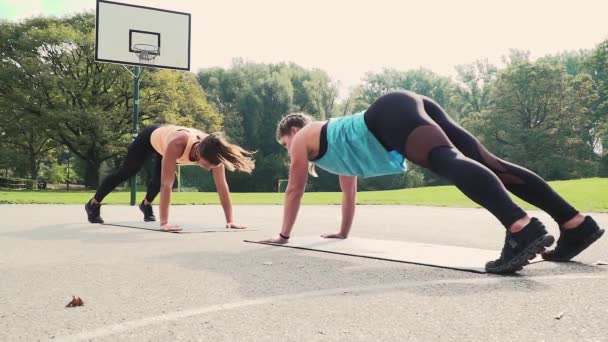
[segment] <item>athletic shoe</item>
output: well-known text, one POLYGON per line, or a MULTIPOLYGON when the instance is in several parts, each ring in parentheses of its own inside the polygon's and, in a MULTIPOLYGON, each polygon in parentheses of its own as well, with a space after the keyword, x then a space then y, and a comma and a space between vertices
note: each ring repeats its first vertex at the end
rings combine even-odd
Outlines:
POLYGON ((90 201, 85 204, 85 210, 87 214, 89 223, 98 223, 100 224, 105 223, 104 222, 100 215, 100 210, 101 204, 94 204, 90 201))
POLYGON ((143 200, 139 206, 139 208, 142 212, 144 215, 144 221, 147 222, 152 222, 156 221, 155 215, 154 214, 152 205, 150 204, 146 205, 143 200))
POLYGON ((555 249, 542 254, 543 259, 548 261, 565 262, 570 260, 583 251, 602 236, 605 231, 599 227, 596 221, 589 216, 586 216, 584 221, 578 227, 571 229, 565 229, 560 226, 560 235, 555 249))
POLYGON ((555 240, 553 236, 549 235, 544 226, 538 219, 532 218, 529 224, 525 226, 522 230, 516 233, 511 233, 508 229, 506 233, 505 242, 499 259, 486 263, 486 271, 490 273, 507 274, 513 273, 519 271, 540 253, 544 252, 546 247, 551 246, 555 240))

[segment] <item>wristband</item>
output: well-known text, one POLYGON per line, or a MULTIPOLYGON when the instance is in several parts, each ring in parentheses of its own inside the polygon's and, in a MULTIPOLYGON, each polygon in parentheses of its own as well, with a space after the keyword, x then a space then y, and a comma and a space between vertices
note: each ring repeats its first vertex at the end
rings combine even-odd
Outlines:
POLYGON ((288 239, 291 237, 287 236, 286 236, 281 233, 279 233, 279 236, 284 239, 288 239))

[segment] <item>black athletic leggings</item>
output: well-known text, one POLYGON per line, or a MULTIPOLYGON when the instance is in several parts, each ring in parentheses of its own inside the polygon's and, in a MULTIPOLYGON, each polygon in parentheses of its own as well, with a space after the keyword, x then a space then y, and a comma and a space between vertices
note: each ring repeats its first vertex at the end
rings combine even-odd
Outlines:
POLYGON ((471 199, 488 210, 507 228, 516 221, 526 215, 524 211, 512 201, 508 194, 507 189, 518 197, 548 213, 560 225, 574 217, 578 212, 551 188, 541 177, 522 167, 502 160, 492 154, 471 134, 453 121, 439 105, 429 98, 407 91, 389 93, 378 98, 364 114, 366 124, 387 150, 395 150, 404 155, 407 159, 448 179, 466 195, 471 199))
POLYGON ((143 129, 134 140, 128 148, 128 152, 120 169, 116 172, 106 177, 94 196, 95 200, 101 203, 103 199, 121 183, 127 180, 132 176, 136 175, 149 157, 153 156, 155 160, 154 170, 147 187, 147 193, 145 199, 151 203, 160 192, 162 157, 151 145, 151 135, 153 131, 162 125, 154 124, 143 129))

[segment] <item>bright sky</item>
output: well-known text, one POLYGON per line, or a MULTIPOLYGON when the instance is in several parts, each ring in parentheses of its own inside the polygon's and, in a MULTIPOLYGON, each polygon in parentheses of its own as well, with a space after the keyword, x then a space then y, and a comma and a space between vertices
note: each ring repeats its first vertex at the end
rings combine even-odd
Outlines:
MULTIPOLYGON (((530 50, 533 58, 569 50, 590 49, 608 37, 608 0, 602 0, 407 0, 159 0, 119 0, 123 2, 192 13, 192 71, 211 66, 229 67, 234 56, 253 62, 271 62, 292 61, 304 67, 324 69, 335 80, 340 80, 344 88, 357 84, 367 71, 380 71, 384 67, 406 70, 424 67, 443 75, 455 75, 454 66, 473 62, 477 59, 487 58, 497 64, 511 48, 530 50)), ((0 18, 16 20, 36 15, 64 15, 87 9, 94 10, 95 0, 0 0, 0 18)))

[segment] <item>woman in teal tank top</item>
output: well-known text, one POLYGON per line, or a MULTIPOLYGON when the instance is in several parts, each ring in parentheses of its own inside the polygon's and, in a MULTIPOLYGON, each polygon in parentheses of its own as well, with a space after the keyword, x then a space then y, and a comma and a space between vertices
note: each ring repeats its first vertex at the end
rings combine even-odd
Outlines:
POLYGON ((551 188, 541 177, 522 167, 500 159, 493 155, 471 134, 454 122, 442 108, 431 99, 408 91, 398 91, 381 96, 364 112, 327 121, 314 121, 310 116, 299 113, 287 115, 278 124, 276 138, 287 150, 290 157, 289 183, 287 187, 283 222, 279 236, 261 242, 287 243, 298 212, 309 173, 313 175, 315 165, 339 176, 340 185, 343 195, 341 229, 336 233, 322 235, 327 238, 348 238, 355 210, 357 178, 401 173, 406 170, 405 159, 428 169, 449 180, 468 197, 492 213, 506 229, 505 245, 499 259, 486 263, 486 271, 494 273, 512 273, 522 269, 532 258, 541 253, 545 260, 568 261, 601 237, 604 232, 591 217, 582 215, 551 188), (551 246, 554 240, 539 220, 530 216, 509 198, 508 191, 548 213, 559 225, 561 233, 557 246, 554 250, 545 253, 545 248, 551 246))

